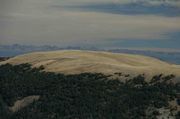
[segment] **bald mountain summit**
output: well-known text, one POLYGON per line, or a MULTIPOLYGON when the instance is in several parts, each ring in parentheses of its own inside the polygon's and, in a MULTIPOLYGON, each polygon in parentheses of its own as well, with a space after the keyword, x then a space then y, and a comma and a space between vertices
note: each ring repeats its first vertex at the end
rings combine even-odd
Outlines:
POLYGON ((145 56, 94 51, 68 50, 59 50, 61 51, 39 52, 31 53, 17 56, 0 62, 0 119, 179 119, 180 117, 180 66, 178 65, 170 64, 157 59, 145 56))
POLYGON ((60 51, 39 52, 31 53, 17 56, 10 59, 4 62, 1 62, 0 64, 4 64, 9 63, 14 65, 26 63, 32 64, 33 67, 38 67, 43 66, 45 67, 45 71, 69 74, 77 74, 90 72, 91 73, 96 73, 113 74, 119 72, 126 74, 128 74, 134 76, 141 74, 143 74, 147 76, 147 77, 151 77, 158 74, 163 74, 167 75, 172 74, 177 75, 175 76, 180 77, 180 65, 178 65, 170 64, 154 58, 140 55, 136 55, 120 53, 114 53, 97 51, 93 51, 71 50, 58 50, 60 51))

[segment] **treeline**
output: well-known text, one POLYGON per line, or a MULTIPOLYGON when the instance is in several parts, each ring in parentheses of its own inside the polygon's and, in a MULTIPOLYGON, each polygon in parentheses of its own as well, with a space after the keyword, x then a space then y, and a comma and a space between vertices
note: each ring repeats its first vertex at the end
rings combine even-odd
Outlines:
MULTIPOLYGON (((169 103, 167 102, 174 100, 178 100, 178 95, 180 92, 180 84, 173 82, 174 75, 164 76, 162 75, 154 76, 150 82, 147 82, 144 77, 145 76, 140 75, 132 79, 122 82, 120 78, 115 80, 116 79, 111 79, 107 76, 99 73, 86 73, 75 75, 68 75, 52 73, 43 71, 43 66, 36 68, 31 68, 31 64, 23 64, 14 66, 9 64, 5 64, 0 66, 0 119, 156 119, 157 115, 159 115, 158 109, 164 107, 168 107, 169 103), (13 113, 8 110, 8 107, 11 107, 16 101, 32 95, 39 95, 40 99, 34 102, 28 106, 18 111, 13 113), (147 110, 152 107, 152 114, 148 114, 147 110)), ((180 112, 176 115, 179 119, 180 112)))

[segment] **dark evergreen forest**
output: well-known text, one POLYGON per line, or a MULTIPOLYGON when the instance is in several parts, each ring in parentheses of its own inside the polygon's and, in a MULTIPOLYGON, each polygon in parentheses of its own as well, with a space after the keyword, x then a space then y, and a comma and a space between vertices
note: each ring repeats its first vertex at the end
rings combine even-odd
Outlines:
MULTIPOLYGON (((163 107, 168 108, 169 106, 169 101, 176 100, 178 106, 179 102, 178 95, 180 92, 180 84, 173 81, 175 76, 171 75, 165 76, 161 74, 153 77, 151 81, 147 82, 144 76, 140 75, 131 79, 124 81, 122 81, 120 77, 116 79, 112 79, 104 74, 96 73, 86 73, 74 75, 67 75, 48 72, 43 71, 43 66, 36 68, 32 68, 30 64, 26 64, 16 65, 5 64, 0 66, 0 119, 156 119, 157 115, 159 115, 158 109, 163 107), (36 101, 14 113, 10 111, 8 107, 11 107, 16 101, 32 95, 39 95, 40 99, 36 101), (147 110, 151 108, 152 114, 148 114, 147 110)), ((176 113, 176 119, 180 118, 180 112, 176 113)))

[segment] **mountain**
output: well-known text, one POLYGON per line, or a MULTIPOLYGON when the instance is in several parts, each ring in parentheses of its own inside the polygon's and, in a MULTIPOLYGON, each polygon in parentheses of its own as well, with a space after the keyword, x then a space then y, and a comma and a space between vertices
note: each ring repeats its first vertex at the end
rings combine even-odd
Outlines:
POLYGON ((115 73, 120 72, 124 74, 130 74, 130 76, 135 76, 139 74, 145 74, 147 77, 151 77, 158 74, 166 74, 164 75, 172 74, 177 75, 175 76, 180 77, 180 65, 178 65, 170 64, 154 58, 140 55, 137 55, 118 53, 103 52, 97 51, 91 51, 71 50, 58 50, 60 51, 39 52, 31 53, 17 56, 3 62, 0 63, 3 64, 7 63, 14 64, 30 63, 35 67, 39 67, 42 65, 45 67, 45 71, 51 72, 55 72, 69 74, 77 74, 89 72, 94 73, 114 74, 115 73))
POLYGON ((167 63, 157 59, 145 56, 119 53, 115 53, 95 51, 67 50, 59 50, 61 51, 38 52, 21 55, 0 62, 0 119, 18 119, 22 118, 31 119, 97 119, 135 119, 133 118, 142 119, 161 119, 163 118, 180 119, 180 82, 178 81, 180 78, 180 66, 167 63))
POLYGON ((120 53, 135 54, 148 56, 152 57, 165 61, 169 63, 178 64, 180 64, 180 50, 178 49, 143 49, 139 49, 121 48, 105 48, 89 47, 84 47, 74 46, 76 47, 70 46, 66 47, 62 47, 47 45, 40 46, 26 45, 14 44, 12 45, 0 45, 0 57, 13 57, 19 55, 28 53, 33 52, 51 51, 58 50, 83 50, 100 51, 106 51, 116 53, 120 53))
POLYGON ((0 56, 3 57, 10 57, 18 55, 32 52, 45 51, 63 50, 67 49, 66 50, 72 49, 79 50, 85 49, 83 50, 97 50, 97 48, 93 47, 89 47, 89 48, 87 47, 85 48, 77 46, 73 46, 61 47, 53 45, 43 45, 39 46, 33 45, 24 45, 18 44, 15 44, 11 45, 0 45, 0 56))
POLYGON ((147 56, 153 57, 169 63, 178 64, 180 64, 180 54, 179 50, 172 50, 172 51, 169 49, 165 50, 167 49, 159 49, 155 50, 149 49, 151 50, 147 49, 142 49, 144 50, 140 49, 110 49, 106 51, 109 51, 107 52, 120 53, 124 53, 133 54, 137 54, 147 56))

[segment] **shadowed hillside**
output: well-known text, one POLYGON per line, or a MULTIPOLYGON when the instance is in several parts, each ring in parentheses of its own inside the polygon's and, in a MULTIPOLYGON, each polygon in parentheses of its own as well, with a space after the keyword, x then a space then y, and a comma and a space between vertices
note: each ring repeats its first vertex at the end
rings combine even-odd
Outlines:
POLYGON ((9 59, 9 57, 0 57, 0 62, 3 61, 5 61, 9 59))
POLYGON ((180 115, 180 102, 179 96, 180 90, 180 83, 173 83, 174 75, 167 75, 169 76, 159 75, 155 76, 149 81, 151 82, 146 82, 145 77, 141 75, 130 79, 122 83, 120 76, 115 80, 111 79, 107 76, 99 73, 85 73, 73 75, 68 75, 51 73, 42 71, 44 67, 36 68, 31 68, 31 65, 25 64, 17 65, 13 66, 9 64, 5 64, 0 66, 0 119, 149 119, 170 118, 174 119, 175 118, 179 119, 180 115))

